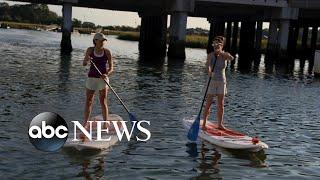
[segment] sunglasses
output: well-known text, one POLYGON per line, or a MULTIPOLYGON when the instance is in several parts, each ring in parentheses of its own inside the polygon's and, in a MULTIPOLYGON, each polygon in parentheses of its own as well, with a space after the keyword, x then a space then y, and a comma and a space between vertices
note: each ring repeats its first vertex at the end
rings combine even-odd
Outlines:
POLYGON ((214 46, 223 46, 223 44, 222 43, 214 42, 211 44, 214 46))

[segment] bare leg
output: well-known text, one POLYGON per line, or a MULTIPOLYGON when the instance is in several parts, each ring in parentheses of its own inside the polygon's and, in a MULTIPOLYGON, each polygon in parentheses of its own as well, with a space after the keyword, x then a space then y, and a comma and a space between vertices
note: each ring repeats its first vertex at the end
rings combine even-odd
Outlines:
POLYGON ((225 129, 224 125, 223 124, 224 107, 224 95, 222 94, 217 95, 218 98, 216 99, 218 99, 217 104, 217 112, 218 128, 221 129, 225 129))
POLYGON ((213 101, 213 96, 212 94, 208 94, 207 97, 205 106, 204 113, 203 122, 202 129, 205 129, 206 125, 206 122, 208 119, 210 112, 211 105, 213 101))
MULTIPOLYGON (((104 122, 105 121, 109 120, 108 119, 109 112, 108 111, 107 96, 107 92, 108 92, 107 88, 104 89, 99 91, 100 96, 99 97, 100 102, 102 110, 102 114, 104 122)), ((105 123, 105 128, 107 128, 107 123, 105 123)))
MULTIPOLYGON (((84 119, 83 126, 87 129, 88 129, 87 124, 88 120, 89 122, 90 115, 92 111, 93 102, 94 98, 95 91, 93 90, 91 90, 87 89, 86 92, 86 100, 84 112, 84 119)), ((85 138, 84 134, 81 134, 80 137, 84 142, 85 138)))

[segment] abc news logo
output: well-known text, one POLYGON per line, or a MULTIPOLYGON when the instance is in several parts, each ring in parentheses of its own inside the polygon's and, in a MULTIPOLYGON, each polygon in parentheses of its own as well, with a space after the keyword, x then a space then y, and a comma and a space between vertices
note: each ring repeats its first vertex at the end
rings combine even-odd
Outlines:
MULTIPOLYGON (((66 122, 62 117, 55 113, 49 112, 43 112, 33 118, 30 124, 28 132, 30 142, 39 150, 49 152, 56 151, 63 147, 67 140, 68 136, 68 126, 66 122)), ((109 132, 108 128, 102 130, 102 123, 112 124, 117 135, 117 138, 121 141, 124 135, 126 136, 128 141, 130 141, 131 137, 134 133, 135 128, 147 136, 144 138, 140 138, 136 136, 137 141, 146 141, 150 139, 151 135, 150 131, 142 126, 141 123, 146 123, 150 126, 150 121, 144 121, 134 122, 130 131, 130 133, 126 125, 126 121, 110 121, 96 121, 97 125, 97 130, 96 128, 97 135, 97 139, 93 141, 110 141, 111 137, 106 139, 102 139, 101 132, 109 132)), ((74 135, 72 141, 79 141, 77 138, 77 129, 87 137, 91 141, 93 140, 92 135, 92 125, 93 121, 88 121, 90 124, 90 130, 88 131, 77 121, 71 121, 74 125, 74 135)))

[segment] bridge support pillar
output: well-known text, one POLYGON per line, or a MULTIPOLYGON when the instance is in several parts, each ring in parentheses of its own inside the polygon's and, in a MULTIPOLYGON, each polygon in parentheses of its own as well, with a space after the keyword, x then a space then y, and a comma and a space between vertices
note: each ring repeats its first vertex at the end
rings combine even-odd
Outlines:
POLYGON ((308 40, 309 28, 308 26, 304 26, 303 28, 302 41, 302 45, 301 43, 303 57, 305 57, 306 53, 307 55, 308 43, 307 45, 308 40))
POLYGON ((255 48, 256 54, 260 54, 261 53, 262 33, 263 21, 257 21, 256 33, 255 42, 255 48))
POLYGON ((139 41, 139 52, 141 57, 158 57, 162 58, 165 57, 166 53, 166 41, 167 19, 167 15, 153 15, 139 14, 141 18, 140 38, 139 41))
POLYGON ((63 16, 63 24, 61 30, 62 28, 62 38, 60 46, 61 48, 61 52, 64 54, 69 54, 72 50, 71 38, 72 24, 72 4, 68 3, 64 3, 66 4, 63 4, 62 12, 63 16))
POLYGON ((231 51, 231 52, 234 56, 237 52, 238 36, 239 22, 234 22, 233 25, 232 36, 231 51))
POLYGON ((290 20, 286 19, 280 21, 280 26, 278 40, 279 45, 280 49, 280 57, 287 57, 288 55, 287 49, 288 49, 289 32, 289 26, 290 20))
POLYGON ((251 55, 254 50, 255 32, 255 22, 251 21, 247 21, 249 22, 241 22, 240 36, 239 51, 239 55, 251 55))
POLYGON ((250 71, 252 64, 254 51, 255 31, 255 21, 247 21, 245 22, 241 22, 240 36, 239 51, 239 57, 238 66, 240 70, 246 71, 250 71))
POLYGON ((311 46, 311 51, 309 59, 309 67, 308 71, 311 72, 312 72, 312 71, 314 64, 314 60, 317 43, 318 33, 318 26, 316 25, 315 24, 312 28, 311 46))
POLYGON ((290 55, 291 59, 295 58, 296 54, 296 50, 297 42, 299 34, 299 29, 300 31, 299 25, 297 21, 292 20, 290 23, 289 32, 288 49, 289 57, 290 55))
POLYGON ((171 14, 170 25, 169 45, 167 56, 168 55, 169 58, 180 59, 185 59, 186 55, 185 54, 185 44, 186 36, 187 16, 187 12, 174 12, 171 14))
POLYGON ((223 21, 218 21, 220 22, 216 22, 214 28, 214 37, 217 36, 224 36, 225 26, 225 22, 223 21))
POLYGON ((232 26, 232 22, 227 22, 226 37, 225 49, 228 53, 230 51, 231 45, 231 40, 232 26))
POLYGON ((214 24, 210 22, 210 27, 208 40, 207 47, 207 54, 208 54, 213 51, 212 43, 214 34, 214 24))
POLYGON ((270 24, 269 25, 268 43, 267 46, 267 55, 271 57, 276 57, 277 42, 278 32, 278 22, 274 20, 271 20, 270 24))
MULTIPOLYGON (((314 51, 316 50, 317 41, 318 37, 318 26, 316 25, 315 24, 312 28, 312 34, 311 41, 311 45, 312 55, 313 53, 314 55, 314 51)), ((313 55, 311 56, 315 57, 313 55)))

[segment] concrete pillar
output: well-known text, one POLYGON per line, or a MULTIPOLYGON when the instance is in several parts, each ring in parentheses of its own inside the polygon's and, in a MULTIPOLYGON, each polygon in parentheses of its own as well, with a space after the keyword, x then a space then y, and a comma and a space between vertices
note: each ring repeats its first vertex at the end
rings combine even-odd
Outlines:
POLYGON ((313 69, 314 73, 314 75, 316 78, 320 78, 320 50, 316 50, 315 52, 314 63, 313 69))
MULTIPOLYGON (((288 59, 287 57, 288 63, 288 68, 289 72, 293 72, 294 70, 294 62, 296 54, 295 52, 297 39, 296 32, 297 21, 293 20, 291 20, 289 25, 289 29, 288 46, 288 59)), ((299 26, 298 29, 299 31, 299 26)))
POLYGON ((252 53, 254 49, 255 31, 255 22, 252 21, 244 22, 245 21, 241 22, 240 36, 239 51, 239 55, 244 54, 252 53))
POLYGON ((292 58, 296 56, 295 55, 296 48, 299 32, 299 25, 297 21, 292 20, 291 22, 290 20, 289 32, 288 49, 288 50, 290 54, 289 54, 292 58))
POLYGON ((261 52, 262 35, 263 22, 264 21, 257 21, 256 33, 255 42, 255 49, 257 54, 260 54, 261 52))
POLYGON ((241 23, 240 36, 239 51, 239 55, 238 66, 240 71, 250 71, 252 64, 254 52, 255 31, 255 22, 253 21, 242 21, 241 23))
POLYGON ((269 29, 268 42, 267 48, 268 52, 273 54, 277 48, 278 31, 277 29, 278 27, 278 22, 274 20, 272 20, 269 25, 269 29))
POLYGON ((66 3, 64 4, 63 5, 62 11, 63 17, 63 24, 61 30, 62 28, 62 38, 60 46, 61 46, 61 52, 65 54, 67 54, 71 52, 72 50, 71 38, 72 26, 72 4, 66 3))
POLYGON ((214 37, 217 36, 224 36, 225 26, 225 22, 223 21, 219 21, 215 23, 214 30, 214 37))
POLYGON ((171 14, 170 25, 170 33, 169 40, 168 57, 173 58, 181 59, 185 59, 185 45, 186 33, 187 17, 187 13, 185 12, 174 12, 171 14))
POLYGON ((308 42, 309 27, 308 26, 304 26, 303 30, 302 39, 302 45, 301 43, 302 52, 303 56, 305 56, 307 52, 308 46, 307 42, 308 42))
POLYGON ((166 41, 167 19, 167 15, 151 15, 140 13, 141 21, 140 33, 139 46, 139 52, 141 57, 165 57, 166 53, 166 41))
POLYGON ((287 19, 285 19, 280 21, 280 26, 278 40, 279 45, 280 49, 280 56, 287 56, 288 41, 289 37, 289 25, 290 21, 287 19))
POLYGON ((231 47, 231 36, 232 26, 232 22, 227 22, 226 36, 226 40, 225 47, 224 49, 229 52, 231 47))
POLYGON ((312 69, 314 65, 315 55, 316 48, 317 44, 318 26, 316 25, 314 26, 313 26, 312 30, 311 45, 311 51, 309 59, 309 72, 312 72, 312 69))
POLYGON ((316 25, 314 26, 313 26, 312 30, 311 45, 311 49, 313 52, 313 54, 316 48, 318 36, 317 37, 318 33, 318 26, 316 25))
POLYGON ((297 21, 294 28, 294 33, 293 42, 292 46, 293 44, 293 51, 296 51, 298 38, 299 37, 300 27, 297 21))
POLYGON ((214 33, 214 23, 210 22, 210 27, 208 40, 207 47, 207 54, 208 54, 214 50, 212 44, 214 33))
POLYGON ((231 51, 231 52, 234 56, 237 52, 238 36, 239 22, 235 22, 233 23, 232 36, 231 51))

